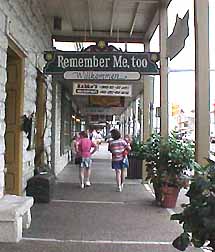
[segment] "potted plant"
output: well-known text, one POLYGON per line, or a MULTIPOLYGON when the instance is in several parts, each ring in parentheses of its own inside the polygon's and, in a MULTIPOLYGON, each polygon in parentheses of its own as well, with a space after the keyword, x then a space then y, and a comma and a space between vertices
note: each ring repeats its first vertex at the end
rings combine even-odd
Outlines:
POLYGON ((179 190, 183 187, 187 187, 189 179, 189 171, 193 171, 196 165, 194 158, 194 145, 190 142, 185 143, 177 139, 177 137, 173 131, 167 138, 163 138, 158 134, 152 134, 151 136, 142 147, 140 152, 140 156, 146 161, 147 180, 152 182, 155 191, 155 195, 160 203, 164 207, 174 208, 175 206, 179 190), (173 194, 174 194, 174 198, 172 199, 173 194))
POLYGON ((178 237, 173 241, 173 246, 179 250, 183 251, 191 244, 199 248, 205 246, 212 249, 212 251, 215 251, 215 163, 208 163, 210 164, 202 168, 201 172, 198 172, 194 177, 190 186, 189 190, 186 195, 189 197, 189 203, 183 205, 183 212, 171 216, 171 220, 178 220, 183 226, 184 232, 178 237))

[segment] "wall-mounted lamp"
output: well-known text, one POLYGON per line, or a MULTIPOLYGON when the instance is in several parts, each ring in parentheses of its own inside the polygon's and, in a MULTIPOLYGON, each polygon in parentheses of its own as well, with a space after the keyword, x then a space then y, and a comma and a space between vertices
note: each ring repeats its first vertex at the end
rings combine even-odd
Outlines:
POLYGON ((24 114, 22 117, 22 130, 27 134, 27 138, 29 142, 27 147, 26 150, 30 150, 33 146, 34 142, 35 126, 35 123, 34 112, 33 112, 28 116, 24 114))

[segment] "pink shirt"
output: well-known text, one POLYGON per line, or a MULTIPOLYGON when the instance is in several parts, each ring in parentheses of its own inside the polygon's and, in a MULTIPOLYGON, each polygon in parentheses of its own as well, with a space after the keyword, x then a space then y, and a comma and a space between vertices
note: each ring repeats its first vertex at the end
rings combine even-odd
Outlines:
POLYGON ((96 146, 90 139, 86 138, 81 138, 79 141, 78 148, 81 155, 81 157, 86 158, 91 156, 91 152, 90 151, 92 147, 96 147, 96 146))

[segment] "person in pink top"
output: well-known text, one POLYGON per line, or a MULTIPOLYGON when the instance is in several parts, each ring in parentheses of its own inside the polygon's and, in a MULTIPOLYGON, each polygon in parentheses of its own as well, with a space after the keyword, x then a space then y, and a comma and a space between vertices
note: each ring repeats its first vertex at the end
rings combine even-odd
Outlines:
POLYGON ((83 190, 84 186, 84 176, 86 173, 86 180, 85 184, 86 186, 90 186, 91 184, 90 182, 91 168, 92 161, 91 156, 96 150, 96 146, 88 137, 87 133, 83 131, 81 132, 80 133, 80 139, 78 145, 78 152, 80 153, 81 157, 80 171, 79 174, 81 187, 83 190))

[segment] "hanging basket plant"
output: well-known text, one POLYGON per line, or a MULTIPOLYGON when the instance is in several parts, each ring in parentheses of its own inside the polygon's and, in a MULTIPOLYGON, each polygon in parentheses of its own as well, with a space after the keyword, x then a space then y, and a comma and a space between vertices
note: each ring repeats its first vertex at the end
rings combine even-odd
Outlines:
POLYGON ((210 163, 208 166, 202 168, 194 177, 189 190, 186 195, 189 197, 189 203, 183 205, 184 210, 181 213, 172 215, 170 220, 176 220, 183 225, 184 232, 178 237, 173 241, 173 246, 179 250, 182 251, 186 250, 187 247, 192 244, 196 247, 201 248, 199 247, 205 246, 211 249, 211 251, 215 251, 215 164, 210 163))

